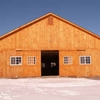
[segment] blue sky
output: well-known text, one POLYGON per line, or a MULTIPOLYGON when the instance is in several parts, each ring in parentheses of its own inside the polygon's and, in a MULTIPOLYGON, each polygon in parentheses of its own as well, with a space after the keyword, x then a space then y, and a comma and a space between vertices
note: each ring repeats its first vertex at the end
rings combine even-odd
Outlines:
POLYGON ((60 16, 82 27, 93 32, 98 35, 100 35, 100 0, 0 0, 0 35, 2 35, 22 25, 39 17, 50 12, 51 12, 60 16))

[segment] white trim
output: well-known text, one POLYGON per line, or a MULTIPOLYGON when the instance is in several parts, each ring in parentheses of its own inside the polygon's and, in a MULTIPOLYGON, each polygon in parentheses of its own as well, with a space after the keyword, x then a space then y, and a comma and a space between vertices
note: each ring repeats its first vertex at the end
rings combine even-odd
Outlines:
POLYGON ((81 65, 90 65, 91 64, 91 56, 87 55, 83 56, 79 56, 79 64, 81 65), (85 63, 83 64, 82 64, 80 60, 81 57, 86 57, 84 58, 89 57, 90 57, 90 63, 88 64, 87 64, 85 59, 85 63))
POLYGON ((22 56, 10 56, 10 66, 18 66, 22 65, 22 56), (20 64, 16 64, 16 57, 21 57, 21 63, 20 64), (11 58, 14 57, 15 57, 15 64, 11 64, 11 58))
MULTIPOLYGON (((36 65, 36 56, 32 56, 27 56, 27 65, 32 65, 36 65), (35 64, 33 63, 31 64, 28 63, 28 59, 29 57, 33 57, 34 58, 35 57, 35 64)), ((33 60, 34 63, 34 59, 33 58, 33 60)))
POLYGON ((63 64, 65 65, 72 65, 73 61, 72 56, 64 56, 63 59, 63 64), (66 57, 71 57, 71 63, 67 63, 65 64, 64 61, 65 63, 64 58, 66 57))

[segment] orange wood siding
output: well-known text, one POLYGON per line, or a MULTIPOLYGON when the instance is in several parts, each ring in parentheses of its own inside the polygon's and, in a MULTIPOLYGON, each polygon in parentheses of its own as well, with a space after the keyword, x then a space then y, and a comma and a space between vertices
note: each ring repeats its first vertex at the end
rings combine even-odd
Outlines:
POLYGON ((100 58, 99 60, 100 56, 100 51, 95 49, 88 49, 85 51, 75 51, 77 50, 69 51, 71 50, 65 51, 61 51, 59 52, 60 58, 59 56, 60 60, 59 60, 60 62, 60 71, 59 69, 60 73, 60 76, 70 76, 85 77, 96 76, 100 76, 100 58), (91 56, 91 64, 87 65, 80 65, 79 58, 79 56, 91 56), (64 62, 64 56, 72 56, 72 60, 74 62, 70 65, 65 65, 64 62))
POLYGON ((85 32, 80 30, 81 29, 75 28, 75 27, 68 24, 54 17, 53 18, 53 25, 48 25, 48 17, 44 19, 23 29, 18 31, 11 35, 1 40, 1 50, 6 49, 21 49, 28 50, 26 49, 37 50, 61 50, 78 49, 95 48, 100 49, 100 40, 95 37, 91 36, 90 34, 86 33, 85 32))
POLYGON ((22 51, 18 50, 20 51, 10 50, 3 50, 0 54, 1 54, 0 57, 0 77, 17 78, 15 77, 17 76, 19 78, 24 77, 28 77, 41 76, 41 64, 40 51, 30 51, 32 50, 28 51, 30 50, 26 51, 28 50, 24 51, 22 51), (22 56, 22 65, 12 66, 10 64, 10 57, 12 56, 22 56), (27 57, 30 56, 35 56, 37 60, 36 61, 36 65, 27 65, 27 57))
POLYGON ((0 38, 0 77, 9 77, 15 78, 15 76, 22 77, 26 77, 41 76, 41 50, 59 50, 59 65, 60 71, 59 69, 60 75, 61 76, 76 76, 80 77, 89 76, 100 76, 100 60, 99 62, 100 54, 100 40, 98 36, 98 39, 95 35, 89 34, 88 35, 88 31, 85 31, 69 23, 51 15, 38 20, 35 22, 23 28, 16 31, 15 30, 13 34, 4 35, 6 36, 2 38, 0 38), (22 56, 23 60, 23 65, 19 66, 10 66, 10 56, 22 56), (79 56, 80 56, 84 55, 90 55, 92 59, 92 63, 89 65, 80 65, 79 62, 79 56), (37 64, 33 66, 29 65, 27 65, 27 56, 36 56, 37 62, 37 64), (71 65, 64 65, 63 62, 63 57, 65 56, 72 56, 73 58, 73 64, 71 65), (52 20, 47 18, 53 18, 52 20), (48 25, 48 20, 50 21, 48 25))

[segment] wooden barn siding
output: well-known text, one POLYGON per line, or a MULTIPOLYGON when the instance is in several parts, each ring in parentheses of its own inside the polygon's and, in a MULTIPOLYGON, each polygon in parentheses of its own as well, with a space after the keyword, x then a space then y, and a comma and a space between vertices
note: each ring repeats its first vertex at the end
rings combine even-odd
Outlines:
POLYGON ((78 49, 95 48, 100 49, 100 40, 95 37, 92 36, 87 33, 84 32, 70 25, 55 18, 53 18, 53 25, 48 25, 48 18, 45 19, 40 21, 17 32, 1 40, 1 50, 6 49, 13 49, 34 50, 63 50, 74 49, 78 49))
POLYGON ((71 50, 64 51, 60 51, 59 54, 60 55, 59 60, 60 58, 59 62, 60 60, 60 71, 59 69, 60 73, 60 76, 73 76, 82 77, 87 76, 85 77, 94 76, 100 76, 100 59, 99 61, 100 55, 100 51, 96 49, 88 49, 85 51, 78 51, 74 50, 70 51, 71 50), (91 64, 89 65, 80 65, 79 60, 79 56, 91 56, 91 64), (72 60, 74 62, 70 65, 64 65, 64 56, 72 56, 72 60))
POLYGON ((4 76, 3 75, 3 68, 2 61, 3 63, 2 58, 2 52, 0 52, 0 77, 4 76))
POLYGON ((4 51, 0 52, 0 77, 15 78, 17 76, 19 78, 24 77, 28 77, 41 76, 41 62, 40 51, 35 51, 27 50, 29 51, 25 50, 27 51, 22 51, 8 50, 2 50, 4 51), (10 56, 22 56, 22 65, 16 66, 11 66, 10 63, 10 56), (27 57, 29 56, 35 56, 36 58, 36 65, 27 65, 27 57))
POLYGON ((75 28, 75 27, 70 25, 55 18, 53 18, 53 25, 48 25, 48 18, 45 19, 40 21, 34 24, 16 32, 0 40, 0 77, 15 77, 16 75, 19 77, 39 76, 41 76, 41 67, 40 62, 41 64, 40 57, 41 59, 40 54, 41 56, 40 50, 60 50, 60 59, 60 76, 83 76, 86 74, 89 76, 100 76, 100 71, 99 67, 100 63, 99 64, 100 52, 100 40, 79 29, 75 28), (9 66, 10 64, 9 57, 10 55, 14 56, 15 55, 19 55, 19 54, 23 56, 25 60, 26 55, 30 54, 37 55, 38 63, 39 64, 35 67, 27 66, 23 63, 24 64, 20 67, 21 66, 9 66), (88 65, 82 66, 84 65, 81 66, 78 64, 79 60, 78 56, 81 54, 86 55, 92 54, 92 64, 87 66, 88 65), (70 67, 63 65, 62 59, 65 54, 69 54, 75 57, 72 59, 75 59, 73 65, 70 66, 70 67), (30 69, 35 70, 36 70, 36 74, 33 75, 33 71, 29 73, 30 69), (85 51, 76 51, 78 50, 87 50, 85 51), (87 71, 87 70, 89 70, 88 74, 87 71), (20 51, 15 51, 18 50, 20 51), (69 72, 72 71, 71 73, 69 72), (3 73, 2 71, 3 69, 3 73))

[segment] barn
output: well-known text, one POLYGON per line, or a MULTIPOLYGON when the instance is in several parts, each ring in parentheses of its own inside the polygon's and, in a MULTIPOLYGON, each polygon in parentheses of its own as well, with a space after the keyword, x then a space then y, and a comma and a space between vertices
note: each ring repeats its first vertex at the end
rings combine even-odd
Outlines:
POLYGON ((45 15, 17 28, 1 36, 0 37, 0 77, 3 78, 16 78, 33 77, 50 76, 71 77, 87 77, 100 76, 100 37, 97 35, 73 23, 57 15, 52 13, 49 13, 45 15))

